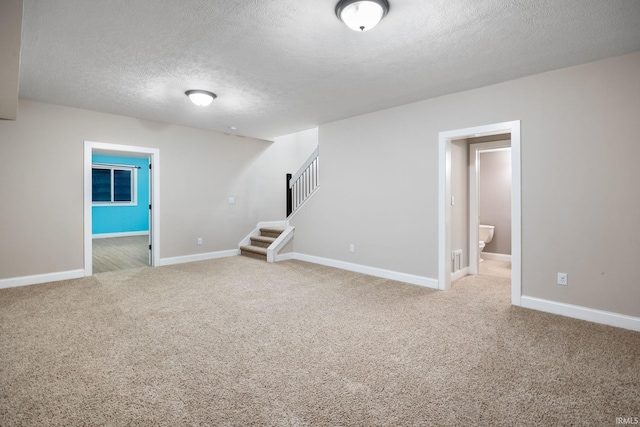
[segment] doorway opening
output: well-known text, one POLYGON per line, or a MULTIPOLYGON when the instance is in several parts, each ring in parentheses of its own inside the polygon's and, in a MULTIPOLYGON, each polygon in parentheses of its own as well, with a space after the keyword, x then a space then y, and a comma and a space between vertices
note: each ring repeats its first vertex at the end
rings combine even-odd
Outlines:
MULTIPOLYGON (((455 203, 452 193, 452 142, 474 138, 501 135, 510 135, 511 143, 511 303, 515 305, 521 305, 521 190, 520 167, 520 121, 513 121, 443 132, 439 133, 439 289, 446 290, 450 288, 452 277, 451 260, 457 255, 452 252, 452 207, 455 203)), ((479 270, 478 263, 479 242, 478 233, 478 215, 477 196, 475 203, 470 190, 469 207, 467 211, 469 216, 468 242, 469 254, 469 273, 477 274, 479 270)), ((470 154, 477 151, 479 156, 480 147, 473 148, 468 144, 470 154)), ((470 169, 470 178, 474 176, 474 171, 470 169)))
MULTIPOLYGON (((124 235, 102 240, 97 238, 95 246, 98 251, 110 252, 116 254, 120 251, 129 251, 139 258, 138 264, 155 266, 159 259, 160 248, 159 235, 159 149, 85 141, 84 150, 84 276, 91 276, 94 272, 93 206, 93 184, 94 155, 100 155, 122 157, 133 159, 145 159, 145 166, 147 161, 149 170, 148 179, 148 210, 145 199, 143 207, 148 211, 148 235, 124 235), (145 255, 146 251, 147 263, 144 259, 145 255)), ((103 164, 101 169, 115 169, 120 170, 123 166, 103 164)), ((135 262, 121 266, 123 268, 134 266, 135 262)), ((100 265, 98 272, 105 267, 100 265)), ((134 161, 130 163, 138 163, 134 161)))
POLYGON ((469 250, 469 274, 480 274, 480 262, 485 259, 511 262, 511 194, 512 190, 511 143, 511 134, 502 134, 485 137, 469 139, 469 250), (481 252, 479 241, 483 241, 484 245, 481 252), (484 236, 480 236, 480 230, 484 231, 484 236))

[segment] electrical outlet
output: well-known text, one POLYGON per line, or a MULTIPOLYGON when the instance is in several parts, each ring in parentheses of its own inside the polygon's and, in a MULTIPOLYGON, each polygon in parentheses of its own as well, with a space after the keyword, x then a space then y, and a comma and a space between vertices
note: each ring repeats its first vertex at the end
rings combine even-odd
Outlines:
POLYGON ((349 247, 349 251, 353 253, 354 251, 355 253, 355 246, 354 244, 350 244, 349 247))
POLYGON ((568 277, 567 273, 564 273, 558 272, 557 277, 557 283, 558 285, 567 286, 568 284, 568 277))
POLYGON ((202 238, 198 238, 197 240, 197 244, 200 245, 204 244, 203 243, 203 239, 202 238))

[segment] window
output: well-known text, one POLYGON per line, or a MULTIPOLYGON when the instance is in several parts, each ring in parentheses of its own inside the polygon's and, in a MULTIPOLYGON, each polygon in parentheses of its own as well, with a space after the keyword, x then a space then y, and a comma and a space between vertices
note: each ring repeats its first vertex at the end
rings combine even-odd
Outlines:
POLYGON ((132 206, 137 205, 137 167, 132 166, 92 164, 92 200, 94 205, 121 205, 132 206))

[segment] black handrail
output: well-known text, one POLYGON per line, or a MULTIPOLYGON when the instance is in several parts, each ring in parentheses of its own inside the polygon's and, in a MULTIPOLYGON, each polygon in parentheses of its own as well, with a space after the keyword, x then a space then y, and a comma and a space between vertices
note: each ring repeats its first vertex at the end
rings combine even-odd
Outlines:
POLYGON ((293 201, 292 194, 293 190, 290 186, 290 182, 292 177, 292 174, 288 173, 287 175, 286 173, 286 216, 288 217, 293 211, 293 201))

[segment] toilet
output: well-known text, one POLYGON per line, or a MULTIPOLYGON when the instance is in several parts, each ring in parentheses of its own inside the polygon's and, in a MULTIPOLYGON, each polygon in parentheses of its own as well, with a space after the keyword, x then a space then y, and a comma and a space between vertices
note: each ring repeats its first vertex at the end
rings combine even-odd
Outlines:
POLYGON ((479 258, 479 262, 485 261, 480 257, 480 253, 483 251, 486 244, 492 241, 494 234, 495 226, 489 225, 479 225, 479 250, 478 254, 479 258))

